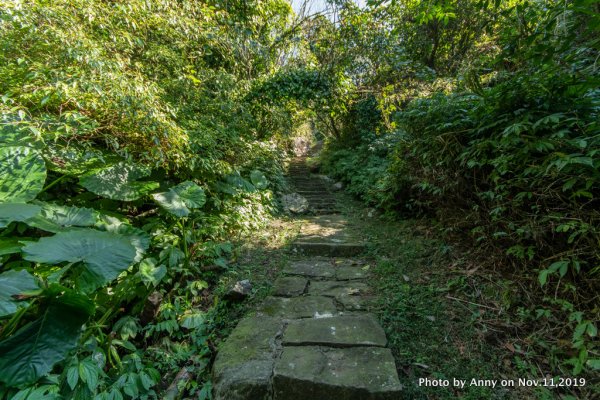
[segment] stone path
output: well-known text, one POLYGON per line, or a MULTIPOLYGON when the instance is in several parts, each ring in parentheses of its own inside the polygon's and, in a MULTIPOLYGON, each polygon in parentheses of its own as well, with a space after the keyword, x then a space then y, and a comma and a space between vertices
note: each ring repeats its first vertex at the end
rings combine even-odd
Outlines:
POLYGON ((299 157, 291 161, 288 171, 289 175, 288 179, 295 188, 296 192, 308 200, 309 206, 309 210, 312 214, 319 215, 323 214, 326 215, 339 213, 337 206, 335 197, 330 191, 328 182, 324 179, 315 176, 311 176, 310 170, 307 166, 304 158, 299 157))
MULTIPOLYGON (((220 348, 213 367, 214 399, 221 400, 391 400, 401 399, 401 389, 391 351, 385 347, 387 340, 384 332, 374 315, 368 312, 370 293, 368 283, 369 265, 358 257, 364 250, 364 245, 352 235, 343 216, 321 213, 326 208, 318 208, 315 216, 305 218, 300 235, 293 245, 295 259, 283 268, 283 276, 274 282, 272 296, 266 298, 258 310, 241 321, 220 348)), ((297 190, 303 190, 310 184, 310 175, 298 166, 289 172, 297 190), (305 181, 293 178, 299 174, 306 177, 305 181)), ((322 188, 323 197, 333 197, 322 188)))

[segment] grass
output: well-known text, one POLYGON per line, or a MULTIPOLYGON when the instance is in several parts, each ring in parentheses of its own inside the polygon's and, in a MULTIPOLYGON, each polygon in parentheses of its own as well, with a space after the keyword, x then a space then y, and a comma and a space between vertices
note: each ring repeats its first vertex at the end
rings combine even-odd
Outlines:
POLYGON ((259 231, 245 237, 240 238, 234 245, 235 249, 235 257, 228 272, 222 274, 214 294, 222 299, 228 290, 238 281, 249 280, 252 286, 252 294, 242 302, 223 301, 221 306, 216 310, 215 319, 216 324, 213 330, 219 336, 215 338, 215 345, 226 338, 244 315, 261 303, 264 298, 270 294, 273 282, 289 259, 290 255, 286 248, 299 232, 298 222, 286 217, 280 217, 270 221, 259 231))
POLYGON ((509 338, 495 324, 502 320, 503 308, 495 306, 491 299, 501 299, 511 289, 502 282, 491 282, 480 274, 475 265, 465 269, 466 259, 458 260, 452 247, 435 236, 430 221, 409 220, 397 221, 387 219, 370 210, 361 209, 355 203, 345 210, 354 224, 360 225, 369 247, 369 255, 374 261, 374 278, 371 283, 378 298, 374 306, 387 335, 390 347, 396 359, 399 374, 407 399, 517 399, 537 397, 530 389, 524 387, 502 388, 499 383, 495 388, 469 384, 472 379, 485 380, 516 379, 523 376, 513 369, 509 338), (449 387, 430 387, 418 379, 448 380, 449 387), (454 387, 454 379, 466 380, 465 388, 454 387), (488 300, 482 301, 481 296, 488 296, 488 300))

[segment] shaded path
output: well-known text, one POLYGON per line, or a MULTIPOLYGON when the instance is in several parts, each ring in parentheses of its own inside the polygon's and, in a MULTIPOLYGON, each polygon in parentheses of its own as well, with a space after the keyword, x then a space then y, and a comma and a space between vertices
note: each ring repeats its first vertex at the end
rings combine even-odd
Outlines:
POLYGON ((283 268, 283 276, 274 282, 273 295, 265 300, 255 313, 242 320, 219 350, 213 369, 215 399, 232 400, 303 400, 310 399, 329 400, 391 400, 400 398, 400 386, 393 357, 390 350, 385 348, 387 341, 385 334, 374 315, 368 312, 369 290, 367 282, 369 266, 358 257, 365 247, 351 232, 343 215, 328 214, 335 209, 335 199, 321 180, 311 177, 301 160, 297 160, 290 169, 290 179, 298 191, 308 197, 313 212, 318 215, 306 218, 303 222, 301 232, 291 249, 298 257, 283 268))

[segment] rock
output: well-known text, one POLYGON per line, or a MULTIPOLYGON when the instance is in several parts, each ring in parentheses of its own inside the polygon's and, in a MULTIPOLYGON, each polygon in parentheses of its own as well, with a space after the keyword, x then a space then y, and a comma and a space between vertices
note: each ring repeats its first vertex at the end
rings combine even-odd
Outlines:
POLYGON ((330 318, 314 319, 305 319, 294 321, 290 321, 284 332, 282 341, 284 345, 321 345, 333 347, 371 346, 384 347, 387 341, 384 331, 372 314, 361 314, 350 316, 335 316, 330 318))
POLYGON ((343 183, 341 182, 335 182, 337 183, 333 184, 332 189, 336 191, 338 191, 343 189, 343 183))
POLYGON ((281 277, 276 280, 274 284, 274 295, 276 296, 291 297, 298 296, 304 293, 308 283, 308 279, 301 277, 281 277))
POLYGON ((239 301, 243 300, 249 296, 252 292, 252 286, 249 280, 243 280, 235 283, 235 285, 229 289, 225 296, 227 300, 239 301))
POLYGON ((338 399, 349 400, 397 400, 401 398, 401 385, 398 378, 393 357, 389 349, 373 347, 361 347, 340 349, 312 346, 305 347, 284 347, 281 357, 275 364, 273 379, 274 400, 338 399))
POLYGON ((316 177, 322 180, 326 183, 328 184, 332 184, 333 183, 333 179, 326 175, 318 174, 320 175, 316 175, 316 177))
POLYGON ((267 398, 270 391, 271 379, 275 354, 275 341, 282 328, 282 320, 266 317, 250 317, 241 321, 226 341, 221 345, 213 366, 214 400, 236 400, 259 399, 267 398))
POLYGON ((361 243, 337 243, 332 241, 336 239, 328 238, 329 242, 319 242, 298 240, 293 243, 293 247, 297 253, 305 255, 335 257, 349 257, 359 255, 365 251, 365 245, 361 243))
POLYGON ((368 268, 363 267, 359 266, 341 266, 336 269, 336 280, 346 280, 363 279, 367 278, 368 274, 368 268))
POLYGON ((283 274, 294 275, 298 275, 310 277, 321 277, 326 278, 335 276, 335 270, 330 261, 317 259, 311 260, 293 262, 287 265, 283 270, 283 274))
POLYGON ((362 282, 326 281, 312 281, 308 291, 309 294, 314 294, 335 297, 343 294, 354 295, 358 295, 366 293, 368 289, 368 285, 366 283, 362 282))
POLYGON ((163 299, 163 295, 159 292, 155 291, 149 295, 142 311, 140 318, 140 322, 143 326, 147 324, 154 320, 158 312, 163 299))
POLYGON ((367 297, 365 295, 368 290, 368 286, 365 282, 347 281, 313 281, 310 285, 308 293, 326 296, 330 297, 334 297, 337 303, 343 306, 344 310, 353 311, 365 309, 367 297))
POLYGON ((301 214, 306 212, 309 208, 309 204, 308 200, 304 197, 297 193, 292 193, 284 195, 281 199, 282 203, 285 210, 295 214, 301 214))
POLYGON ((261 314, 273 317, 279 317, 288 319, 309 318, 316 318, 324 316, 332 316, 337 314, 337 309, 332 299, 328 297, 318 296, 302 296, 293 298, 275 297, 267 297, 258 311, 261 314))

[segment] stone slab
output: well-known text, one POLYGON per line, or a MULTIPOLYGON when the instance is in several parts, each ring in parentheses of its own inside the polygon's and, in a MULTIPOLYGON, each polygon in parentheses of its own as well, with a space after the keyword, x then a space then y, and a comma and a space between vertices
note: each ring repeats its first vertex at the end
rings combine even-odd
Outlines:
POLYGON ((365 251, 365 246, 361 243, 336 243, 331 241, 327 242, 305 241, 299 240, 293 243, 293 248, 298 252, 305 255, 314 256, 343 257, 349 257, 359 255, 365 251))
POLYGON ((335 270, 330 261, 317 259, 313 260, 308 260, 292 262, 282 269, 284 274, 311 277, 332 278, 335 274, 335 270))
POLYGON ((312 346, 304 347, 284 347, 281 357, 275 364, 273 379, 274 400, 302 400, 311 399, 334 400, 397 400, 401 398, 401 385, 399 381, 393 357, 389 349, 374 347, 361 347, 341 349, 312 346))
POLYGON ((335 347, 370 346, 377 346, 384 347, 387 342, 385 334, 375 317, 371 314, 361 314, 363 315, 341 316, 334 316, 330 318, 312 319, 308 319, 293 321, 289 322, 283 334, 282 341, 284 345, 321 345, 335 347))
POLYGON ((336 267, 336 274, 335 272, 336 279, 341 280, 367 279, 369 273, 369 269, 362 266, 343 266, 336 267))
POLYGON ((358 281, 331 281, 328 280, 324 281, 312 281, 308 289, 308 293, 311 294, 335 297, 343 294, 350 295, 362 295, 367 293, 369 288, 366 283, 358 281))
POLYGON ((276 280, 274 284, 274 295, 276 296, 291 297, 298 296, 304 293, 308 284, 308 279, 303 277, 295 276, 290 276, 288 277, 281 277, 276 280))
POLYGON ((277 297, 267 297, 257 312, 263 315, 288 319, 313 318, 318 318, 324 316, 332 316, 337 314, 337 309, 332 298, 321 296, 302 296, 293 298, 277 297))
POLYGON ((214 400, 241 400, 265 398, 271 390, 271 377, 274 363, 275 349, 275 340, 281 333, 283 324, 280 319, 265 317, 251 317, 241 320, 226 341, 221 345, 213 366, 214 400))
POLYGON ((308 290, 308 294, 321 295, 335 298, 336 301, 343 306, 344 310, 365 310, 368 299, 368 284, 358 281, 312 281, 308 290))

